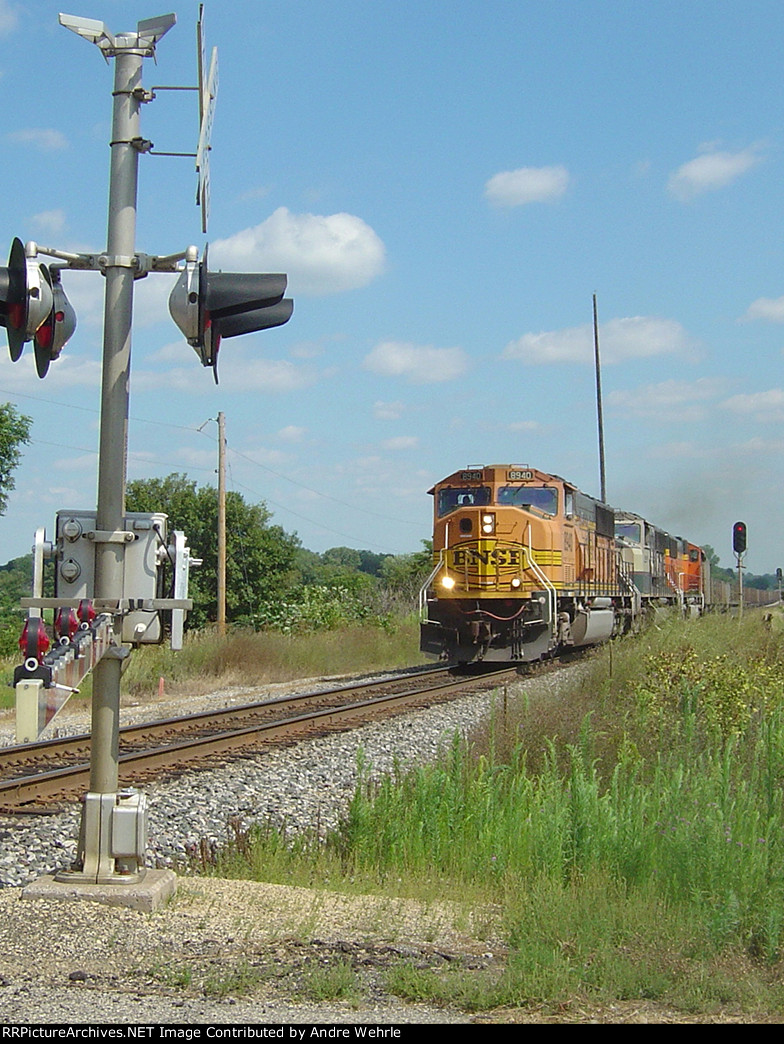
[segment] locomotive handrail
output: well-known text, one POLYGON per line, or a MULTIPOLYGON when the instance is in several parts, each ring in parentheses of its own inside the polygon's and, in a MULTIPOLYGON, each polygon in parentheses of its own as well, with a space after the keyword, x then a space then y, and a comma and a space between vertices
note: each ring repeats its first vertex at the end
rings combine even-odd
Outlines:
POLYGON ((444 553, 446 549, 439 550, 439 560, 429 575, 420 589, 418 598, 419 600, 419 611, 420 621, 426 621, 427 611, 427 592, 436 577, 445 564, 444 553))
POLYGON ((625 562, 621 556, 618 563, 618 574, 623 583, 628 587, 632 601, 632 613, 634 618, 640 614, 642 606, 642 593, 634 582, 633 576, 627 568, 625 562))
POLYGON ((526 565, 544 587, 547 593, 550 606, 550 628, 552 636, 555 636, 557 629, 557 593, 554 585, 536 563, 533 556, 533 550, 531 544, 531 527, 529 522, 526 532, 528 542, 527 544, 526 565))

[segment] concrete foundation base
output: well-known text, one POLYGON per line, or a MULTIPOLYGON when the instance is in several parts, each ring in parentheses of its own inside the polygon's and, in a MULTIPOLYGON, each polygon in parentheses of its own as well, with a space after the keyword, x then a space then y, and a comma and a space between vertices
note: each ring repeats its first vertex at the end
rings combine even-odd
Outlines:
POLYGON ((121 906, 144 912, 152 912, 164 904, 176 892, 177 880, 175 873, 169 869, 159 870, 147 869, 142 877, 133 883, 97 884, 81 881, 58 881, 51 875, 44 876, 24 887, 21 894, 22 899, 50 899, 74 901, 91 901, 113 906, 121 906))

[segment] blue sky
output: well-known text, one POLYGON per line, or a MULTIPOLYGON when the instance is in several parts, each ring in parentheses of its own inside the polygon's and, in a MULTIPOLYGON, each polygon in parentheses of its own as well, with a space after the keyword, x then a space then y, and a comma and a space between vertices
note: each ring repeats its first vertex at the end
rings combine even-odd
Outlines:
MULTIPOLYGON (((779 527, 784 471, 784 109, 780 76, 784 7, 779 1, 508 0, 374 0, 207 0, 204 17, 208 47, 218 46, 220 77, 212 140, 210 225, 202 236, 192 159, 141 156, 137 250, 162 255, 209 242, 210 264, 228 271, 287 271, 296 311, 284 328, 223 343, 218 388, 167 314, 171 277, 153 274, 136 285, 128 474, 131 479, 185 472, 200 484, 215 483, 217 412, 226 415, 230 488, 268 505, 276 521, 314 551, 344 545, 395 553, 417 550, 430 531, 432 482, 467 464, 517 463, 560 474, 593 495, 599 495, 591 300, 597 294, 602 354, 608 501, 717 551, 730 566, 732 522, 748 522, 750 570, 764 573, 784 564, 779 527)), ((0 195, 0 250, 16 236, 61 249, 96 252, 105 248, 112 76, 98 49, 57 24, 62 2, 0 0, 0 75, 10 116, 0 137, 6 191, 0 195)), ((36 376, 29 347, 16 365, 0 349, 0 396, 34 418, 32 434, 0 532, 0 561, 26 553, 38 525, 51 529, 57 509, 95 507, 103 280, 93 273, 66 272, 63 283, 78 313, 78 330, 43 381, 36 376)), ((135 28, 137 20, 175 10, 179 21, 145 63, 145 87, 195 84, 197 3, 80 2, 66 12, 104 21, 113 33, 135 28)), ((194 94, 162 91, 142 110, 142 133, 161 151, 195 151, 198 119, 194 94)))

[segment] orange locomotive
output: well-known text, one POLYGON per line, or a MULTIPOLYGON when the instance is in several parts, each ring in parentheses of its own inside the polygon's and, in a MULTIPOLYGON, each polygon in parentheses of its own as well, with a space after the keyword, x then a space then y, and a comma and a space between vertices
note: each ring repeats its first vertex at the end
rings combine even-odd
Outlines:
POLYGON ((584 493, 564 479, 527 466, 495 465, 460 469, 434 486, 434 568, 421 593, 421 650, 452 663, 466 663, 477 660, 525 662, 539 659, 563 648, 596 644, 630 628, 647 604, 704 604, 704 556, 699 548, 653 527, 638 516, 618 515, 618 539, 614 509, 584 493))

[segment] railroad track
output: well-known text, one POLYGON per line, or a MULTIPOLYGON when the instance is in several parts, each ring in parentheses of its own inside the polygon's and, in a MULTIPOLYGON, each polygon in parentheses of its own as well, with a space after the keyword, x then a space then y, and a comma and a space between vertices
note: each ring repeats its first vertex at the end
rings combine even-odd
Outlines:
MULTIPOLYGON (((212 757, 239 754, 274 743, 291 742, 335 729, 351 727, 416 706, 427 706, 466 691, 496 687, 503 679, 517 676, 515 668, 488 670, 478 674, 461 674, 447 669, 431 668, 379 681, 353 683, 327 690, 301 693, 183 716, 125 726, 120 729, 120 786, 142 782, 162 773, 183 770, 212 757)), ((90 735, 85 734, 0 749, 0 812, 46 811, 48 803, 75 799, 89 787, 90 735)))

